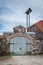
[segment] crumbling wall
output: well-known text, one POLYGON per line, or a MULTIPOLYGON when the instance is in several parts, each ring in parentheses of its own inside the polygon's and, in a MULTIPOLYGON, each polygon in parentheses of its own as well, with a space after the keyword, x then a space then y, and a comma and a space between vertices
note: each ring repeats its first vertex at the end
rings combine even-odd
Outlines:
POLYGON ((41 40, 36 40, 34 44, 33 42, 31 45, 31 52, 32 54, 36 54, 43 53, 43 40, 39 41, 41 40))
POLYGON ((2 40, 0 42, 0 56, 7 55, 9 50, 9 44, 8 44, 2 40))

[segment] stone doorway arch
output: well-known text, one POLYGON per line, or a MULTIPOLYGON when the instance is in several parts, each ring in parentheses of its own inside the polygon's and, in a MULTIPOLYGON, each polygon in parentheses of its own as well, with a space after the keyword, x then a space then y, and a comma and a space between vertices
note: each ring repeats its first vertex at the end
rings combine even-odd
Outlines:
MULTIPOLYGON (((26 34, 26 33, 16 33, 9 36, 6 38, 7 39, 8 43, 12 43, 10 42, 13 38, 16 38, 17 39, 17 37, 20 37, 19 39, 22 37, 23 38, 23 37, 29 40, 28 41, 31 41, 27 43, 30 43, 30 45, 33 43, 34 43, 33 40, 35 39, 30 36, 29 34, 26 34)), ((22 48, 20 47, 20 50, 22 50, 23 53, 23 50, 25 50, 26 48, 25 49, 23 48, 23 50, 22 50, 22 48)), ((14 51, 14 45, 13 45, 13 51, 14 51)), ((9 48, 9 52, 11 50, 11 48, 9 48)), ((27 44, 27 48, 29 49, 28 47, 29 47, 27 44)), ((24 44, 23 41, 22 42, 24 44)), ((21 45, 23 47, 23 45, 21 45)), ((26 45, 24 45, 25 47, 26 45)), ((30 48, 32 47, 30 46, 30 48)), ((17 47, 17 44, 16 47, 17 47)), ((19 54, 21 53, 22 54, 21 52, 19 54)), ((15 40, 15 39, 14 40, 15 40)), ((21 40, 20 40, 21 41, 21 40)), ((14 41, 15 42, 15 41, 14 41)), ((17 50, 16 50, 17 51, 17 50)), ((19 51, 18 51, 19 52, 19 51)), ((30 51, 29 51, 30 52, 30 51)))

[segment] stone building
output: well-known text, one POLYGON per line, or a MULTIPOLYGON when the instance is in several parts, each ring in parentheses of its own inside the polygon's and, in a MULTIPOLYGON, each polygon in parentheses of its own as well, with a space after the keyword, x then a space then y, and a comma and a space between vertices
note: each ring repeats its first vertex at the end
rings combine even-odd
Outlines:
POLYGON ((5 36, 0 35, 0 55, 5 55, 6 53, 6 43, 4 37, 5 36))
POLYGON ((36 34, 37 39, 42 40, 43 40, 43 20, 41 20, 31 26, 30 27, 30 28, 29 27, 28 30, 29 33, 29 30, 30 29, 31 33, 32 32, 35 32, 36 34))
POLYGON ((36 39, 40 41, 40 53, 43 53, 43 20, 41 20, 31 26, 30 25, 30 29, 29 27, 28 30, 29 32, 29 28, 31 32, 35 32, 36 34, 35 35, 36 39))
MULTIPOLYGON (((2 51, 3 53, 8 54, 9 52, 11 55, 12 53, 16 55, 24 55, 24 54, 37 54, 37 53, 43 53, 43 32, 41 32, 41 29, 40 30, 38 26, 34 25, 30 27, 30 31, 29 31, 29 27, 28 30, 29 32, 26 32, 26 28, 20 25, 13 28, 13 33, 10 32, 5 32, 3 33, 3 37, 2 40, 3 40, 3 43, 0 41, 1 44, 0 46, 0 49, 2 49, 2 50, 0 50, 0 54, 2 51), (39 38, 37 37, 37 35, 42 33, 42 36, 39 36, 39 38), (40 31, 41 33, 39 33, 40 31), (41 37, 41 39, 39 39, 41 37), (4 48, 4 50, 2 48, 4 48), (32 31, 30 32, 30 31, 32 31), (2 45, 2 47, 1 46, 2 45), (38 31, 38 32, 37 31, 38 31), (5 53, 6 52, 6 53, 5 53)), ((1 40, 1 37, 0 40, 1 40)), ((42 25, 40 24, 42 26, 42 25)), ((42 30, 43 30, 43 29, 42 30)))
MULTIPOLYGON (((6 31, 3 35, 6 40, 6 44, 8 44, 9 45, 7 49, 7 52, 13 53, 18 55, 18 54, 22 55, 20 54, 24 55, 22 54, 27 54, 31 53, 32 49, 32 46, 31 48, 32 44, 36 41, 35 40, 31 35, 26 32, 26 28, 20 25, 18 26, 13 28, 13 31, 15 32, 11 33, 6 33, 6 31)), ((34 35, 33 33, 32 35, 34 35)))

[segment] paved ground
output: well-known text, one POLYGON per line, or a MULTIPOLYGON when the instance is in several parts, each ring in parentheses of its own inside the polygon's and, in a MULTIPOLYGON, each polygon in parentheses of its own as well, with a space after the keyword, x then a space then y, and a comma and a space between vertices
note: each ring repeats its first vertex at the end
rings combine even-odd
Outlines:
POLYGON ((37 56, 39 55, 35 56, 14 56, 8 57, 10 56, 5 57, 7 56, 3 57, 0 57, 0 65, 43 65, 43 56, 37 56))

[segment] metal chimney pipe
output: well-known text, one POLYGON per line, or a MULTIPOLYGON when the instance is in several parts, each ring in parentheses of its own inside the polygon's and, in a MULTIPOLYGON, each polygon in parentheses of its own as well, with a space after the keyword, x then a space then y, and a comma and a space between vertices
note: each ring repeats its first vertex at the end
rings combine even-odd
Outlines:
POLYGON ((28 28, 28 15, 26 13, 26 32, 28 28))
MULTIPOLYGON (((28 31, 28 24, 29 26, 30 27, 30 14, 32 11, 30 7, 25 13, 26 15, 26 23, 27 33, 28 31), (28 22, 28 15, 29 17, 29 25, 28 22)), ((29 29, 30 32, 30 28, 29 27, 29 29)))

